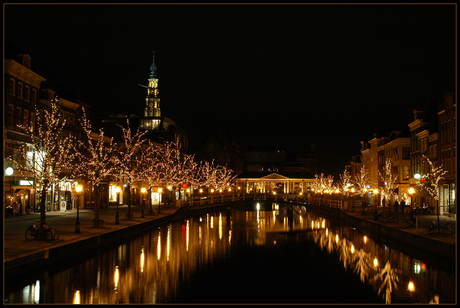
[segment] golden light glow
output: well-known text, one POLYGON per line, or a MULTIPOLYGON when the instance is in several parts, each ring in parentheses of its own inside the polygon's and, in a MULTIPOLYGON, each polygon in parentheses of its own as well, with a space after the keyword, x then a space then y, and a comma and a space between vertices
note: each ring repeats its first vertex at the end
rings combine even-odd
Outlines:
POLYGON ((116 291, 118 289, 119 275, 119 270, 118 266, 116 266, 114 276, 114 282, 115 286, 114 290, 116 291))
POLYGON ((367 243, 367 236, 364 236, 363 241, 364 239, 364 243, 367 243))
POLYGON ((158 192, 161 193, 162 192, 162 188, 158 188, 158 192))
POLYGON ((203 191, 203 189, 200 189, 199 192, 202 193, 203 191))
POLYGON ((121 191, 120 187, 117 186, 115 190, 116 190, 117 194, 118 193, 121 191))
POLYGON ((146 188, 144 187, 142 187, 141 190, 142 193, 145 193, 146 192, 146 188))
POLYGON ((377 267, 379 263, 378 264, 378 260, 376 256, 373 261, 374 267, 377 267))
POLYGON ((81 303, 80 292, 79 290, 76 290, 74 297, 73 304, 79 304, 81 303))
POLYGON ((378 189, 374 189, 373 192, 374 194, 378 194, 378 189))
POLYGON ((352 243, 351 248, 351 253, 354 253, 354 246, 352 243))
POLYGON ((414 292, 415 291, 415 287, 413 282, 411 280, 408 284, 408 289, 410 292, 414 292))
POLYGON ((186 251, 190 250, 189 249, 189 230, 190 232, 189 220, 187 220, 186 223, 186 251))
POLYGON ((144 261, 145 257, 144 252, 144 247, 142 247, 141 252, 140 258, 140 262, 141 272, 143 272, 144 266, 144 261))
POLYGON ((159 231, 158 235, 157 250, 157 259, 160 260, 161 254, 161 234, 159 231))
POLYGON ((81 185, 77 185, 75 188, 76 192, 78 193, 82 192, 83 188, 83 186, 81 185))
POLYGON ((410 192, 408 193, 412 195, 415 191, 414 188, 410 187, 412 188, 409 188, 408 192, 410 192))

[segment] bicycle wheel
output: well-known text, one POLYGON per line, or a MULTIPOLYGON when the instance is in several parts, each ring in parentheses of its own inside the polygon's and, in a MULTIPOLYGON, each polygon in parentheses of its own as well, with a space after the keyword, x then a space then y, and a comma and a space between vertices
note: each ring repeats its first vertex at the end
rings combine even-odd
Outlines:
POLYGON ((54 240, 58 240, 59 238, 59 234, 57 230, 53 229, 51 231, 51 239, 54 240))
POLYGON ((35 239, 35 235, 36 233, 30 228, 28 228, 25 233, 25 236, 26 240, 31 240, 35 239))

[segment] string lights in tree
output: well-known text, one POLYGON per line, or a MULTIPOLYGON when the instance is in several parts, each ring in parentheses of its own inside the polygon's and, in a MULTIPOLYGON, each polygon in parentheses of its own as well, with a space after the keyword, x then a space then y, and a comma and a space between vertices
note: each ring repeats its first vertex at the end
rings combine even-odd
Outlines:
MULTIPOLYGON (((382 197, 387 199, 389 203, 390 197, 396 193, 396 189, 400 186, 396 184, 396 182, 399 174, 393 175, 392 170, 392 166, 390 158, 387 158, 386 161, 383 171, 384 172, 379 172, 380 177, 384 185, 381 189, 382 197)), ((388 204, 390 209, 392 207, 388 204)))
POLYGON ((356 193, 362 197, 367 193, 371 185, 370 174, 369 176, 369 171, 364 165, 360 168, 360 172, 354 175, 354 181, 356 188, 357 186, 357 191, 356 193))
POLYGON ((449 171, 443 170, 442 165, 436 167, 432 161, 426 156, 422 155, 423 159, 427 161, 430 167, 430 173, 422 175, 422 179, 425 179, 424 184, 422 187, 424 189, 434 198, 436 203, 437 217, 437 223, 439 229, 440 227, 439 216, 440 212, 439 205, 439 184, 442 179, 444 179, 444 175, 449 171))
POLYGON ((318 174, 315 175, 315 179, 312 186, 315 191, 315 192, 323 194, 324 193, 332 194, 334 190, 334 176, 330 175, 326 177, 322 172, 320 176, 318 176, 318 174))
POLYGON ((339 183, 338 184, 339 191, 344 195, 346 195, 348 191, 348 187, 349 187, 352 185, 351 176, 350 172, 348 172, 346 166, 343 173, 339 175, 340 179, 339 183))
POLYGON ((113 138, 109 138, 104 135, 104 131, 101 128, 98 135, 92 131, 91 125, 86 115, 85 109, 82 106, 82 117, 80 121, 82 127, 86 135, 85 142, 78 141, 80 145, 78 148, 75 148, 75 162, 73 172, 75 177, 83 177, 90 181, 92 186, 94 185, 97 196, 95 204, 95 221, 94 226, 99 228, 99 203, 101 196, 101 182, 109 178, 114 173, 114 165, 112 161, 112 157, 116 144, 113 144, 113 138))
POLYGON ((36 181, 41 186, 40 211, 40 222, 46 222, 45 211, 46 197, 48 189, 64 180, 70 175, 68 171, 70 170, 73 157, 72 149, 74 140, 73 136, 67 136, 64 128, 66 121, 59 115, 58 97, 55 97, 50 103, 50 110, 44 110, 44 115, 42 119, 40 112, 36 107, 37 128, 35 132, 34 128, 26 125, 18 125, 29 137, 28 143, 20 144, 17 154, 12 157, 10 155, 7 159, 14 163, 16 169, 27 179, 28 173, 32 174, 36 181))
POLYGON ((150 214, 153 214, 151 195, 151 191, 153 187, 160 185, 161 173, 158 154, 161 149, 159 145, 155 144, 149 140, 146 148, 141 152, 140 157, 140 161, 143 168, 140 170, 139 177, 146 185, 148 188, 149 201, 150 209, 150 214))
POLYGON ((116 154, 112 156, 114 165, 117 171, 113 175, 118 179, 126 182, 128 189, 128 208, 127 219, 132 219, 131 208, 131 188, 134 182, 140 179, 139 167, 140 168, 144 167, 140 165, 140 157, 142 149, 142 145, 147 139, 143 138, 147 131, 141 131, 139 127, 134 135, 133 135, 130 127, 129 120, 128 118, 126 127, 119 125, 122 130, 122 135, 123 141, 119 146, 119 148, 116 154))

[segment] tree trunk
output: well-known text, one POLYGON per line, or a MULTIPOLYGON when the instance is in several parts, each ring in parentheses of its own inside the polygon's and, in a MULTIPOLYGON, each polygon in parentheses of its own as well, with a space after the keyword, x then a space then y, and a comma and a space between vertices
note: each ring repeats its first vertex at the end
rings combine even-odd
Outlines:
POLYGON ((44 184, 42 187, 42 191, 40 209, 40 220, 41 222, 45 222, 46 221, 46 217, 45 212, 46 214, 46 207, 45 209, 46 203, 47 188, 44 184))
POLYGON ((131 219, 131 184, 128 183, 128 208, 127 219, 131 219))
POLYGON ((94 223, 94 227, 98 228, 99 226, 99 210, 98 212, 99 206, 99 202, 101 201, 102 195, 100 191, 100 186, 96 186, 95 188, 96 192, 95 209, 94 207, 95 214, 94 223))
POLYGON ((151 186, 150 186, 148 191, 148 195, 149 194, 147 199, 149 202, 150 214, 153 214, 152 202, 151 197, 151 186))

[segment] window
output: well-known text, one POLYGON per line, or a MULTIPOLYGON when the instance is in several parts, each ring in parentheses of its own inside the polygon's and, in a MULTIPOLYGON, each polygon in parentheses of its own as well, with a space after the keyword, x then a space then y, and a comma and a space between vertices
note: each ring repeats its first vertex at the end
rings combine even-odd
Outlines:
POLYGON ((410 158, 410 148, 408 147, 403 147, 402 152, 402 159, 405 160, 409 160, 410 158))
POLYGON ((30 86, 26 85, 24 91, 24 98, 26 101, 30 101, 30 86))
POLYGON ((30 123, 30 128, 33 133, 35 130, 36 115, 35 112, 31 112, 30 123))
POLYGON ((402 179, 405 180, 409 180, 410 176, 410 166, 406 165, 404 166, 402 166, 402 179))
POLYGON ((14 95, 15 95, 15 91, 16 81, 14 78, 10 78, 9 87, 9 94, 14 95))
POLYGON ((14 126, 14 106, 13 104, 9 104, 8 106, 8 110, 7 123, 6 123, 8 128, 13 128, 14 126))
POLYGON ((17 97, 22 99, 23 97, 23 84, 22 82, 18 82, 17 93, 17 97))
POLYGON ((27 127, 29 127, 29 110, 25 109, 24 110, 23 118, 23 122, 22 124, 27 127))
POLYGON ((36 89, 32 89, 32 93, 31 100, 32 103, 36 103, 37 91, 36 89))
POLYGON ((14 122, 14 127, 12 128, 17 128, 17 125, 23 124, 21 120, 22 108, 18 107, 16 107, 16 110, 14 122))

